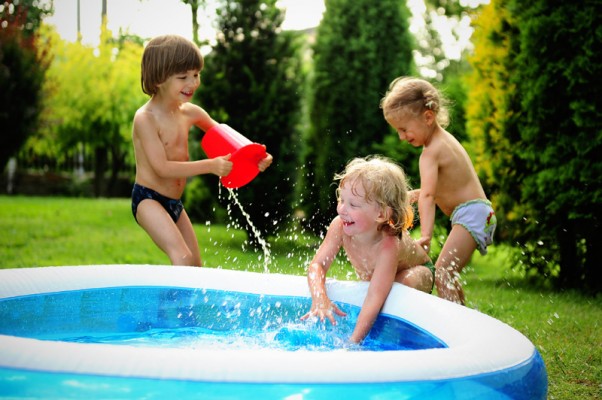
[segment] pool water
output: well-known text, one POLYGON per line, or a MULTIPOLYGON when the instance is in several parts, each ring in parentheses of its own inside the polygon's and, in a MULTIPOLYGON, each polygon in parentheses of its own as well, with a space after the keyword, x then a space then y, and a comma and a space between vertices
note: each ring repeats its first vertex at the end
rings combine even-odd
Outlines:
POLYGON ((349 315, 344 318, 338 318, 336 327, 325 321, 300 321, 300 317, 308 311, 311 304, 309 298, 274 296, 213 290, 165 287, 112 287, 16 297, 0 301, 0 334, 47 340, 87 343, 99 343, 136 346, 202 349, 244 349, 265 348, 293 351, 301 350, 322 351, 344 350, 361 351, 411 350, 446 347, 444 343, 427 332, 397 317, 380 315, 362 346, 350 346, 347 341, 353 330, 360 308, 347 304, 336 304, 349 315))

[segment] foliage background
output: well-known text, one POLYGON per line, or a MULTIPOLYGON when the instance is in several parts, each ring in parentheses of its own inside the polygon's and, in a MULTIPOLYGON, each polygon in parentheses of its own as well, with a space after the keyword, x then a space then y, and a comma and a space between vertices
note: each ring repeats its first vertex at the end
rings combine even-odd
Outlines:
POLYGON ((36 133, 38 126, 38 116, 41 112, 42 106, 42 89, 45 73, 49 66, 50 60, 45 43, 39 34, 39 29, 43 16, 54 12, 51 5, 35 7, 31 10, 24 4, 17 3, 10 9, 8 2, 0 3, 0 128, 0 140, 2 144, 0 148, 0 170, 4 170, 10 158, 19 151, 29 137, 36 133))
MULTIPOLYGON (((379 152, 395 159, 407 170, 413 187, 419 187, 417 168, 418 149, 400 143, 383 119, 378 104, 394 76, 424 73, 454 102, 451 130, 467 148, 500 217, 495 241, 517 247, 515 267, 526 272, 526 277, 556 288, 576 288, 595 295, 602 287, 597 233, 600 228, 600 151, 601 129, 599 85, 602 32, 600 1, 587 1, 579 5, 551 0, 539 0, 525 4, 516 0, 494 0, 473 10, 456 1, 427 0, 426 22, 444 15, 452 21, 471 13, 475 30, 473 44, 459 61, 447 60, 432 24, 423 32, 409 32, 409 14, 404 2, 326 0, 327 10, 311 45, 312 35, 281 31, 282 14, 273 0, 220 0, 219 39, 208 57, 203 86, 196 99, 217 119, 230 124, 253 140, 265 143, 276 160, 273 168, 237 193, 265 237, 293 229, 322 233, 334 213, 335 199, 331 179, 350 158, 379 152)), ((12 183, 18 193, 35 174, 39 178, 28 185, 30 190, 48 184, 52 193, 97 196, 128 196, 135 171, 129 136, 134 112, 146 99, 139 89, 139 59, 146 39, 102 30, 99 47, 64 42, 42 23, 46 11, 37 0, 18 0, 29 7, 24 20, 8 6, 1 9, 3 40, 10 38, 39 58, 40 42, 52 60, 47 69, 31 61, 0 69, 4 110, 20 101, 8 85, 31 84, 32 96, 30 114, 11 113, 19 127, 1 131, 2 149, 17 157, 19 167, 12 183), (28 137, 17 153, 12 144, 28 137)), ((220 192, 216 176, 192 180, 185 195, 185 204, 199 221, 228 221, 228 212, 253 240, 246 222, 240 219, 225 192, 220 192)), ((191 135, 192 158, 204 157, 199 147, 200 132, 191 135)), ((444 240, 449 220, 439 212, 440 240, 444 240)), ((2 41, 3 63, 11 47, 2 41)), ((201 0, 186 0, 193 12, 201 0)), ((7 187, 5 173, 1 188, 7 187)))
MULTIPOLYGON (((238 199, 245 205, 245 209, 256 228, 265 236, 271 234, 286 222, 290 215, 300 141, 295 133, 300 114, 300 105, 303 98, 303 74, 299 73, 301 62, 301 46, 299 35, 294 32, 285 32, 280 28, 285 14, 276 5, 276 0, 263 1, 247 0, 243 2, 228 0, 218 12, 219 35, 211 53, 206 58, 206 66, 202 74, 203 83, 196 95, 196 100, 209 111, 213 118, 232 127, 251 140, 263 144, 275 159, 267 173, 262 173, 248 185, 236 191, 238 199)), ((219 189, 214 176, 201 176, 202 181, 214 199, 220 198, 223 207, 228 207, 229 199, 225 196, 219 197, 219 189)), ((233 212, 238 224, 251 233, 251 228, 241 213, 233 212)), ((192 208, 207 220, 212 220, 209 209, 192 208)), ((201 133, 194 137, 195 143, 190 147, 198 149, 201 133)), ((249 241, 255 237, 249 234, 249 241)))
POLYGON ((601 179, 602 165, 594 154, 600 154, 602 143, 601 97, 596 95, 595 82, 602 71, 601 3, 585 2, 578 10, 566 3, 542 0, 527 3, 509 0, 495 0, 485 7, 476 22, 475 53, 471 60, 473 67, 467 111, 467 126, 475 147, 476 165, 496 204, 502 228, 498 237, 521 248, 521 267, 529 271, 533 278, 550 279, 561 287, 581 288, 598 293, 602 287, 602 272, 598 266, 602 260, 599 243, 602 194, 601 179))
POLYGON ((413 39, 408 30, 410 13, 405 3, 394 0, 386 0, 375 2, 368 0, 358 0, 351 2, 343 0, 330 0, 317 31, 314 49, 314 66, 308 101, 310 126, 303 141, 304 147, 300 164, 302 171, 299 181, 299 206, 305 213, 306 225, 316 232, 323 231, 335 214, 336 200, 332 179, 335 173, 340 172, 352 157, 371 155, 391 131, 379 110, 380 100, 384 95, 390 82, 397 76, 410 74, 415 71, 412 51, 414 47, 413 39))

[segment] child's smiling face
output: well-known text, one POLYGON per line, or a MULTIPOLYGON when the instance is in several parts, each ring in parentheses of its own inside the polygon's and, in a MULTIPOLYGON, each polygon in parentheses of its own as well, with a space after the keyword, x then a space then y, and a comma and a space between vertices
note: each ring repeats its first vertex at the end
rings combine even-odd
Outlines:
POLYGON ((159 89, 171 96, 176 96, 180 101, 187 102, 191 101, 196 90, 200 85, 200 70, 190 70, 185 72, 172 75, 166 81, 159 85, 159 89))
POLYGON ((344 182, 339 188, 338 197, 337 212, 343 222, 343 229, 346 235, 354 235, 369 232, 376 232, 379 225, 379 219, 381 216, 380 208, 376 202, 368 201, 365 196, 365 190, 363 184, 358 181, 352 181, 350 182, 344 182))

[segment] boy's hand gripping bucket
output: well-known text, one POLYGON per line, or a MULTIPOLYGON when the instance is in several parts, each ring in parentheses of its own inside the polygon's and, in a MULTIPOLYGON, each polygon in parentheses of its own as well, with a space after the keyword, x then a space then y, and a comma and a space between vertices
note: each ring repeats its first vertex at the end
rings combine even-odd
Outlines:
POLYGON ((234 165, 229 175, 221 177, 221 181, 224 186, 228 188, 238 188, 245 185, 255 178, 259 174, 258 163, 267 156, 267 154, 264 146, 254 143, 227 125, 225 124, 218 124, 206 131, 201 141, 201 147, 209 158, 213 158, 226 155, 231 154, 230 160, 234 165))

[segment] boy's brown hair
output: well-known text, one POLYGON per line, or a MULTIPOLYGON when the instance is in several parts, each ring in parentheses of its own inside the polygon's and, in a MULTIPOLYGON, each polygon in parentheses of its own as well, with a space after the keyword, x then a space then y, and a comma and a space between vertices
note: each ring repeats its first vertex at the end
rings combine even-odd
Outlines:
POLYGON ((141 68, 141 84, 143 92, 151 96, 157 93, 158 85, 166 81, 170 76, 192 70, 202 70, 204 63, 202 55, 198 47, 193 43, 187 39, 176 35, 164 35, 152 39, 146 46, 142 57, 141 68))

